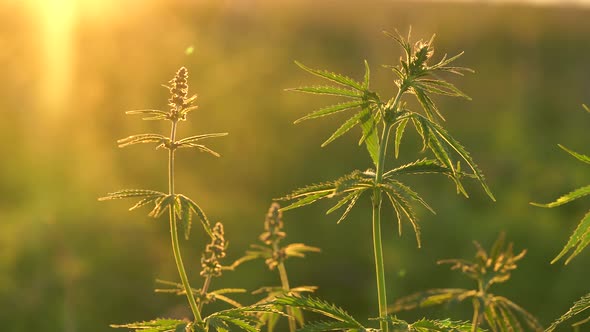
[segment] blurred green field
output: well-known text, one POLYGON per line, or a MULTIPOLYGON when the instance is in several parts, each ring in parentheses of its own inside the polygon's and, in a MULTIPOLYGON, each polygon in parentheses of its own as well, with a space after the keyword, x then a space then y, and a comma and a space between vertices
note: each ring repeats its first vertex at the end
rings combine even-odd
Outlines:
MULTIPOLYGON (((403 237, 397 237, 393 214, 386 210, 384 229, 386 266, 391 299, 431 287, 471 287, 471 281, 434 262, 444 258, 473 258, 473 239, 488 247, 501 231, 528 253, 509 282, 494 289, 535 314, 545 326, 587 292, 590 254, 586 251, 566 267, 548 262, 557 254, 588 207, 588 199, 550 210, 530 206, 529 201, 547 202, 588 182, 588 169, 559 149, 557 143, 587 154, 590 118, 580 105, 590 103, 590 9, 507 5, 383 1, 179 1, 128 2, 101 14, 77 1, 79 15, 71 17, 68 25, 65 17, 41 15, 32 4, 12 2, 0 14, 0 115, 0 152, 0 324, 2 331, 106 331, 109 324, 167 316, 188 316, 184 298, 153 293, 156 278, 177 280, 165 219, 151 220, 142 212, 126 212, 127 202, 99 203, 96 198, 112 190, 141 187, 159 190, 166 189, 166 154, 147 145, 117 150, 116 139, 140 132, 166 130, 163 124, 141 121, 124 115, 125 110, 166 107, 167 90, 159 85, 168 81, 182 64, 189 69, 191 91, 199 94, 199 109, 181 129, 180 135, 227 131, 230 135, 209 144, 223 156, 219 159, 192 151, 179 152, 177 189, 198 201, 212 220, 223 220, 230 245, 228 263, 257 241, 270 200, 303 185, 333 178, 357 168, 370 167, 366 150, 355 145, 360 133, 349 134, 323 149, 319 144, 341 123, 335 118, 292 125, 292 121, 332 100, 287 92, 282 89, 320 81, 294 66, 293 60, 361 78, 364 58, 371 64, 374 88, 385 96, 393 94, 393 75, 380 64, 396 64, 401 52, 380 30, 407 30, 411 24, 414 38, 428 38, 435 32, 437 54, 466 52, 457 64, 474 68, 477 74, 451 80, 474 101, 436 98, 447 119, 446 128, 469 149, 499 201, 492 203, 475 183, 469 185, 470 200, 454 194, 454 185, 444 178, 425 176, 409 180, 438 213, 419 210, 423 233, 423 248, 418 249, 408 226, 403 237)), ((339 226, 335 215, 325 216, 329 202, 285 213, 287 240, 322 247, 322 253, 287 262, 292 285, 319 285, 318 296, 341 305, 360 318, 377 316, 369 205, 366 200, 339 226)), ((242 287, 251 290, 280 282, 261 262, 251 262, 215 281, 215 287, 242 287)), ((427 315, 470 320, 469 304, 450 308, 402 313, 399 317, 410 320, 427 315)), ((197 278, 204 236, 197 233, 183 245, 190 276, 197 278)), ((420 157, 414 132, 402 143, 402 161, 420 157)), ((255 298, 245 294, 239 300, 250 301, 255 298)))

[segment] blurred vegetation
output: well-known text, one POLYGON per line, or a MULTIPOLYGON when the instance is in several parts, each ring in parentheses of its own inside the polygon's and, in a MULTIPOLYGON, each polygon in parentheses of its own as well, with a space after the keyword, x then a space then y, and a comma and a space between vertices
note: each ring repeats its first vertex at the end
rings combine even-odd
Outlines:
MULTIPOLYGON (((467 147, 485 174, 498 202, 490 202, 476 185, 467 188, 472 199, 447 194, 454 186, 444 179, 422 177, 411 183, 437 211, 437 216, 421 210, 423 249, 417 249, 413 236, 398 237, 391 223, 384 223, 383 234, 397 238, 384 246, 391 300, 427 288, 459 286, 466 280, 434 262, 446 258, 471 256, 473 239, 488 247, 503 229, 518 248, 528 248, 528 255, 507 285, 498 285, 497 291, 519 303, 546 325, 568 309, 571 303, 587 291, 579 276, 590 274, 587 251, 566 268, 548 263, 558 253, 588 204, 582 200, 552 211, 529 206, 530 201, 548 201, 586 181, 588 169, 560 151, 557 142, 587 154, 588 117, 579 105, 590 102, 589 9, 374 0, 329 2, 299 1, 177 1, 126 4, 100 15, 88 10, 72 18, 67 38, 55 39, 31 4, 10 1, 0 15, 0 61, 3 73, 0 83, 0 149, 3 155, 0 172, 0 320, 4 331, 106 331, 108 324, 166 316, 182 317, 188 315, 182 298, 153 293, 156 278, 177 280, 165 220, 149 220, 144 213, 124 213, 126 203, 100 204, 95 199, 111 190, 141 184, 154 189, 165 188, 166 156, 155 162, 149 146, 139 146, 124 152, 116 148, 115 139, 148 130, 160 123, 138 122, 124 116, 124 111, 166 105, 167 91, 160 86, 182 65, 189 67, 191 91, 199 94, 199 109, 187 125, 197 131, 229 131, 230 137, 211 146, 222 154, 221 159, 186 150, 177 167, 177 182, 208 211, 209 218, 225 222, 229 259, 239 257, 250 243, 255 243, 270 200, 302 185, 334 178, 338 174, 368 167, 364 147, 349 151, 357 137, 351 134, 323 149, 318 146, 341 119, 291 124, 309 110, 330 102, 281 90, 309 82, 309 77, 293 64, 293 60, 360 78, 365 58, 369 61, 378 92, 393 88, 393 74, 377 65, 395 63, 400 55, 398 48, 379 31, 383 29, 406 31, 411 24, 415 38, 426 38, 436 32, 438 53, 466 52, 457 65, 472 67, 478 73, 453 81, 474 100, 470 102, 438 98, 439 107, 446 110, 447 129, 467 147)), ((292 284, 318 284, 317 295, 363 317, 377 316, 371 246, 367 202, 362 202, 343 224, 336 226, 334 217, 324 217, 328 202, 284 214, 289 242, 302 242, 322 248, 322 253, 304 260, 288 262, 292 284)), ((245 265, 219 279, 219 286, 255 289, 260 285, 279 282, 261 263, 245 265)), ((183 243, 189 274, 198 279, 199 251, 205 238, 194 237, 183 243)), ((427 315, 447 317, 446 308, 404 313, 399 317, 411 320, 427 315)), ((470 307, 451 308, 452 319, 470 319, 470 307)), ((59 25, 61 17, 43 17, 46 22, 59 25)), ((414 150, 408 138, 400 148, 414 150)))

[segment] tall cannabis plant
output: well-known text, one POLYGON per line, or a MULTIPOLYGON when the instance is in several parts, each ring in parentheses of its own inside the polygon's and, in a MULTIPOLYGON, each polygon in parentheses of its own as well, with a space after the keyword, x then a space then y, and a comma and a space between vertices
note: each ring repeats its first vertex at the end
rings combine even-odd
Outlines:
MULTIPOLYGON (((552 264, 569 254, 565 262, 566 265, 585 248, 590 244, 590 210, 582 219, 561 252, 552 260, 552 264)), ((590 308, 590 292, 576 302, 570 310, 552 324, 547 330, 549 332, 554 330, 558 325, 590 308)), ((559 206, 590 194, 590 185, 588 185, 577 189, 562 196, 553 202, 547 204, 531 203, 531 204, 542 207, 551 208, 559 206)), ((590 164, 590 156, 575 152, 561 145, 557 145, 562 149, 580 161, 585 163, 590 164)), ((573 325, 578 326, 583 323, 590 321, 589 317, 573 325)), ((584 109, 590 113, 590 109, 585 105, 583 105, 584 109)))
POLYGON ((420 228, 410 201, 415 201, 432 211, 429 205, 413 190, 399 180, 402 175, 428 173, 444 174, 454 181, 457 191, 467 196, 461 181, 463 177, 475 178, 493 200, 494 198, 484 179, 483 175, 465 148, 445 130, 439 121, 445 119, 431 96, 436 95, 470 98, 452 84, 442 79, 438 74, 445 73, 461 75, 472 70, 449 65, 463 53, 450 57, 444 56, 438 62, 434 61, 433 37, 427 41, 420 40, 412 45, 409 33, 407 38, 384 32, 402 47, 404 54, 397 66, 388 66, 396 76, 395 84, 397 91, 391 99, 383 99, 370 88, 370 68, 365 60, 365 76, 361 82, 346 76, 323 70, 313 69, 296 62, 305 71, 336 84, 299 87, 289 90, 322 95, 330 95, 346 98, 346 102, 325 107, 301 118, 294 123, 332 115, 350 110, 354 114, 340 126, 321 146, 325 146, 358 125, 362 133, 358 144, 364 144, 369 153, 374 168, 363 171, 356 170, 336 180, 313 185, 296 190, 282 199, 294 201, 282 210, 298 208, 328 198, 340 198, 327 214, 346 206, 338 222, 343 221, 362 195, 369 195, 372 201, 372 223, 376 278, 381 331, 388 331, 386 287, 382 249, 381 218, 382 198, 386 197, 396 214, 400 235, 402 227, 402 219, 406 219, 411 223, 420 247, 420 228), (385 162, 388 151, 390 136, 394 135, 394 150, 397 158, 404 131, 410 122, 422 138, 423 150, 430 150, 433 156, 387 170, 385 162), (421 106, 421 110, 410 109, 403 98, 412 94, 421 106), (470 172, 462 171, 457 157, 466 163, 470 172))
POLYGON ((188 96, 188 70, 182 66, 166 88, 170 90, 169 110, 165 111, 152 109, 129 111, 125 113, 143 115, 145 120, 162 120, 170 122, 170 136, 153 133, 135 135, 118 140, 119 148, 140 143, 155 143, 157 149, 162 148, 168 151, 168 192, 142 189, 129 189, 113 192, 98 200, 109 200, 129 198, 140 199, 130 210, 134 210, 146 205, 154 205, 148 216, 158 218, 168 211, 172 249, 181 282, 178 286, 181 294, 186 295, 194 320, 190 321, 171 319, 161 319, 122 325, 112 325, 112 327, 122 327, 136 330, 163 331, 193 331, 206 332, 211 327, 218 331, 228 331, 230 325, 251 332, 259 322, 252 313, 274 309, 261 306, 253 307, 244 307, 222 311, 203 317, 201 313, 202 306, 210 294, 207 290, 210 279, 220 273, 219 258, 225 255, 225 241, 222 223, 217 223, 213 229, 204 212, 198 204, 186 196, 177 192, 175 186, 175 152, 180 148, 192 148, 218 156, 220 155, 199 142, 208 138, 226 136, 226 133, 203 134, 177 139, 177 128, 179 123, 186 120, 189 113, 199 107, 194 105, 197 95, 188 96), (206 279, 203 287, 196 291, 191 287, 182 258, 179 245, 178 228, 181 227, 187 240, 190 233, 193 214, 197 216, 204 230, 212 238, 212 243, 206 247, 202 262, 203 270, 202 274, 206 279), (199 295, 199 301, 195 299, 195 294, 199 295))
POLYGON ((391 306, 391 311, 395 312, 467 300, 471 300, 473 307, 472 327, 474 332, 485 321, 488 329, 493 332, 510 332, 543 331, 542 327, 534 316, 508 298, 490 293, 489 290, 492 285, 508 281, 513 270, 517 269, 517 262, 525 256, 526 250, 514 255, 512 242, 506 246, 504 233, 501 233, 489 252, 483 249, 479 243, 474 242, 477 249, 474 262, 461 259, 453 259, 441 260, 437 264, 452 264, 451 269, 459 271, 476 282, 477 286, 475 289, 465 289, 453 288, 433 289, 416 293, 399 299, 391 306))

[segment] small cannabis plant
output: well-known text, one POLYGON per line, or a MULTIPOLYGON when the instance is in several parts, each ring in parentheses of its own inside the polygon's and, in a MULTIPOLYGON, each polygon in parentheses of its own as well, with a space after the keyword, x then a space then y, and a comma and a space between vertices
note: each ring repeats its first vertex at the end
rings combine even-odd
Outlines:
POLYGON ((383 332, 388 331, 386 288, 382 248, 381 221, 382 197, 387 198, 396 214, 400 235, 402 228, 402 219, 406 219, 411 223, 420 247, 420 229, 410 201, 416 201, 432 212, 429 205, 413 190, 399 180, 400 176, 408 174, 437 173, 446 175, 454 181, 457 191, 467 196, 461 181, 464 176, 478 180, 490 198, 495 199, 484 180, 483 175, 465 148, 445 130, 438 120, 445 120, 432 98, 435 94, 456 97, 469 98, 453 85, 439 77, 439 73, 463 74, 472 70, 449 65, 463 53, 449 58, 445 55, 438 63, 433 61, 434 52, 433 43, 434 37, 427 41, 419 41, 412 46, 409 33, 407 39, 398 34, 385 33, 401 46, 405 54, 398 66, 388 66, 398 78, 394 81, 398 92, 390 99, 383 99, 375 92, 370 89, 370 68, 365 60, 365 78, 360 82, 346 76, 322 70, 312 69, 296 62, 305 71, 336 84, 328 86, 308 86, 290 89, 294 91, 347 98, 346 102, 328 106, 304 116, 294 123, 323 117, 350 110, 358 109, 321 146, 325 146, 358 125, 362 133, 359 143, 366 147, 374 167, 363 171, 356 170, 338 179, 305 187, 294 191, 282 199, 293 201, 283 211, 300 207, 328 198, 339 198, 337 202, 327 213, 346 207, 338 222, 343 221, 362 195, 370 195, 372 202, 372 226, 380 325, 383 332), (394 147, 397 158, 402 138, 408 123, 412 124, 422 138, 423 150, 431 150, 433 158, 423 158, 411 163, 387 170, 385 166, 390 136, 395 132, 394 147), (403 97, 408 95, 414 95, 421 106, 422 111, 409 109, 403 97), (470 172, 462 171, 457 156, 467 164, 470 172))
MULTIPOLYGON (((567 264, 585 248, 590 244, 590 211, 588 211, 581 221, 560 253, 552 260, 552 264, 556 262, 569 253, 569 256, 564 263, 567 264)), ((587 294, 576 302, 570 310, 552 324, 547 330, 549 332, 554 330, 561 323, 573 317, 590 308, 590 294, 587 294)), ((547 204, 531 203, 531 204, 542 207, 551 208, 559 206, 590 194, 590 185, 586 185, 562 196, 553 202, 547 204)), ((574 157, 582 162, 590 164, 590 156, 575 152, 561 145, 557 145, 562 149, 574 157)), ((589 317, 573 325, 578 326, 586 322, 590 321, 590 317, 589 317)), ((590 109, 585 105, 583 105, 584 109, 590 113, 590 109)))
POLYGON ((505 237, 503 232, 492 247, 489 253, 484 250, 479 243, 474 242, 477 249, 474 261, 455 259, 441 260, 437 264, 452 264, 451 269, 457 270, 477 282, 477 289, 462 289, 454 288, 434 289, 413 294, 399 299, 389 308, 393 312, 463 301, 471 299, 473 307, 473 318, 472 323, 473 331, 485 321, 487 327, 493 332, 507 332, 542 331, 543 329, 535 317, 524 309, 505 297, 496 295, 488 291, 493 284, 505 282, 510 278, 511 272, 517 268, 517 262, 525 256, 526 250, 514 255, 512 243, 505 245, 505 237))
MULTIPOLYGON (((263 259, 270 270, 277 270, 279 275, 281 286, 277 287, 263 287, 252 293, 256 294, 261 293, 265 293, 268 295, 258 303, 261 304, 269 303, 275 300, 277 297, 286 295, 299 296, 305 292, 313 292, 318 288, 314 286, 305 286, 291 287, 289 281, 287 271, 285 265, 285 260, 292 257, 304 257, 306 252, 320 252, 319 248, 308 246, 302 243, 292 243, 281 247, 281 241, 287 236, 283 229, 284 225, 279 203, 272 203, 265 218, 264 225, 264 232, 258 237, 265 245, 251 244, 251 250, 247 251, 245 256, 237 260, 232 266, 233 268, 246 261, 257 259, 263 259)), ((288 307, 284 308, 279 305, 278 310, 284 311, 288 316, 289 332, 295 332, 298 324, 302 328, 304 324, 303 314, 299 308, 288 307)), ((273 312, 268 312, 260 314, 261 323, 266 325, 267 331, 272 332, 275 328, 281 315, 273 312)))
POLYGON ((145 120, 165 120, 171 123, 170 136, 153 133, 134 135, 117 141, 120 147, 141 143, 155 143, 157 148, 168 149, 168 192, 140 189, 122 190, 111 193, 98 200, 109 200, 129 198, 140 199, 130 210, 151 204, 154 206, 148 216, 158 218, 168 210, 173 255, 177 266, 181 283, 164 282, 177 288, 176 292, 185 295, 193 315, 193 320, 161 319, 122 325, 112 325, 112 327, 122 327, 136 330, 155 331, 190 331, 205 332, 212 328, 218 331, 229 331, 231 325, 246 331, 256 331, 254 327, 259 323, 254 313, 273 311, 275 310, 267 306, 258 306, 242 307, 234 301, 228 299, 222 294, 233 290, 207 292, 212 277, 219 276, 221 272, 220 258, 224 257, 226 246, 222 223, 217 223, 212 229, 209 221, 201 207, 187 196, 177 193, 175 189, 175 151, 180 148, 193 148, 218 156, 220 155, 199 142, 204 139, 224 136, 228 133, 201 134, 177 140, 177 127, 180 121, 186 120, 188 114, 199 106, 194 105, 197 95, 188 96, 188 70, 182 66, 166 88, 170 90, 169 111, 151 109, 130 111, 125 113, 143 115, 145 120), (197 291, 191 287, 183 262, 180 250, 178 232, 179 225, 188 239, 190 232, 193 214, 197 216, 204 230, 211 238, 211 243, 207 246, 201 262, 203 269, 201 275, 206 278, 203 287, 197 291), (222 311, 203 317, 201 311, 203 304, 215 298, 224 300, 237 308, 222 311))

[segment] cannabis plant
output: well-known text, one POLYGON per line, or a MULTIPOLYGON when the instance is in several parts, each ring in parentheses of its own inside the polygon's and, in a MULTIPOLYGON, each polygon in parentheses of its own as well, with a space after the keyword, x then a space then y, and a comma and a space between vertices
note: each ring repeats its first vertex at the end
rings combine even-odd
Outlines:
MULTIPOLYGON (((212 328, 218 331, 228 331, 231 326, 247 331, 254 331, 259 320, 252 314, 273 309, 263 306, 241 307, 222 311, 203 317, 201 310, 204 303, 211 300, 213 296, 223 299, 222 292, 215 293, 207 292, 212 277, 220 275, 221 269, 219 261, 225 254, 225 240, 222 223, 217 223, 212 229, 206 215, 198 204, 186 196, 177 192, 175 186, 175 151, 180 148, 192 148, 217 156, 218 154, 204 145, 199 141, 209 138, 225 136, 227 133, 204 134, 177 139, 177 127, 180 122, 186 120, 189 113, 199 107, 194 105, 197 95, 188 96, 188 70, 182 66, 167 87, 171 95, 168 101, 169 110, 165 111, 152 109, 129 111, 125 113, 142 115, 144 120, 163 120, 171 123, 169 136, 153 133, 135 135, 118 140, 119 148, 140 143, 155 143, 157 149, 161 148, 168 151, 168 192, 142 189, 127 189, 110 193, 98 200, 109 200, 129 198, 140 199, 130 210, 134 210, 150 204, 154 206, 148 216, 158 218, 168 211, 173 256, 175 260, 181 282, 171 284, 179 288, 177 292, 186 296, 193 316, 193 320, 161 319, 122 325, 112 325, 112 327, 122 327, 137 330, 156 331, 192 331, 205 332, 212 328), (193 214, 197 216, 204 230, 211 238, 212 243, 207 246, 201 262, 203 268, 201 275, 206 278, 203 287, 197 291, 191 287, 180 252, 178 228, 181 227, 187 240, 191 229, 193 214)), ((230 304, 239 306, 229 300, 230 304)))
MULTIPOLYGON (((564 263, 567 264, 585 248, 590 244, 590 211, 588 211, 581 221, 560 253, 552 260, 552 264, 556 262, 569 253, 569 256, 564 263)), ((587 294, 577 301, 572 308, 549 327, 546 331, 552 331, 561 323, 573 317, 590 308, 590 294, 587 294)), ((590 194, 590 185, 588 185, 577 189, 562 196, 553 202, 547 204, 531 203, 531 204, 542 207, 551 208, 559 206, 590 194)), ((590 156, 575 152, 561 145, 557 145, 562 149, 580 161, 585 163, 590 164, 590 156)), ((573 325, 578 326, 583 323, 590 321, 590 316, 589 317, 573 325)), ((590 109, 586 105, 583 105, 584 109, 590 113, 590 109)))
MULTIPOLYGON (((263 287, 253 292, 253 294, 266 293, 266 297, 259 302, 259 304, 270 303, 280 296, 288 295, 299 296, 303 293, 313 292, 318 288, 314 286, 305 286, 291 287, 289 281, 287 271, 285 265, 285 260, 292 257, 298 257, 303 258, 307 252, 320 252, 319 248, 308 246, 302 243, 293 243, 281 246, 281 242, 286 236, 282 214, 279 203, 273 202, 270 207, 264 221, 264 231, 259 238, 263 245, 255 244, 251 245, 251 250, 247 251, 245 256, 237 260, 232 266, 233 268, 246 261, 257 259, 263 259, 269 270, 277 270, 282 285, 278 287, 263 287)), ((283 307, 279 305, 278 310, 284 311, 288 316, 289 332, 295 332, 298 324, 302 328, 304 324, 303 314, 299 308, 283 307)), ((281 315, 273 312, 267 312, 260 315, 261 321, 266 327, 267 331, 272 332, 275 328, 281 315)))
POLYGON ((458 192, 468 196, 461 181, 465 177, 474 178, 480 183, 490 198, 495 199, 484 180, 483 175, 465 148, 443 128, 440 122, 444 117, 434 102, 433 95, 470 98, 452 84, 441 78, 438 74, 445 73, 462 75, 470 69, 449 65, 463 54, 451 57, 443 56, 438 62, 434 61, 433 37, 427 41, 419 41, 412 45, 409 33, 407 38, 384 32, 402 47, 404 55, 397 66, 388 66, 396 76, 395 84, 397 91, 391 99, 383 99, 370 88, 370 68, 365 60, 365 73, 362 81, 328 71, 312 69, 298 62, 295 63, 307 72, 336 84, 308 86, 289 89, 293 91, 346 98, 345 102, 325 107, 298 119, 295 123, 348 111, 353 114, 321 145, 325 146, 358 125, 362 132, 359 143, 366 147, 372 162, 372 167, 364 171, 356 170, 335 180, 312 185, 294 191, 282 199, 293 201, 283 211, 301 207, 328 198, 338 198, 337 202, 327 213, 346 207, 338 222, 343 221, 362 196, 369 196, 372 201, 372 226, 380 325, 382 331, 388 331, 386 287, 382 249, 381 218, 382 198, 386 197, 397 216, 398 229, 401 235, 402 219, 407 219, 413 228, 420 247, 420 230, 417 218, 410 201, 414 201, 433 211, 420 195, 399 179, 405 174, 437 173, 445 175, 454 181, 458 192), (404 132, 408 124, 412 124, 422 139, 423 150, 431 150, 433 157, 420 159, 388 170, 385 165, 390 137, 394 134, 394 150, 397 157, 404 132), (410 109, 404 98, 412 94, 421 106, 421 110, 410 109), (459 159, 467 163, 468 172, 461 170, 459 159))
POLYGON ((485 321, 487 328, 493 332, 508 332, 539 331, 543 330, 536 318, 524 309, 505 297, 496 295, 489 292, 490 287, 494 284, 501 283, 508 281, 513 270, 517 268, 517 262, 525 256, 527 250, 522 250, 519 254, 514 254, 512 243, 505 245, 505 237, 503 232, 492 247, 489 253, 483 249, 479 243, 474 242, 477 249, 474 261, 455 259, 441 260, 437 264, 452 264, 451 269, 459 271, 476 282, 478 286, 474 289, 464 289, 454 288, 434 289, 413 294, 397 300, 389 310, 396 312, 435 305, 446 304, 471 300, 473 307, 473 317, 472 321, 473 331, 485 321))

